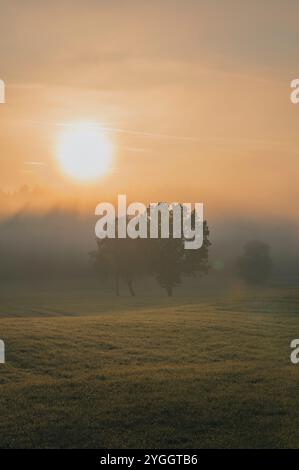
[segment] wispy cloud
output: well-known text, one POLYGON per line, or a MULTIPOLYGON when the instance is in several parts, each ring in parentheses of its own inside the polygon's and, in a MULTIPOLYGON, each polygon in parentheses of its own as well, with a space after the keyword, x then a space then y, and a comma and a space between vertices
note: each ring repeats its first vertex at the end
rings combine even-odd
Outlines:
POLYGON ((38 161, 28 161, 24 162, 25 165, 40 166, 44 166, 45 164, 44 162, 38 161))
POLYGON ((130 147, 124 147, 124 151, 125 150, 129 152, 136 153, 146 153, 151 152, 151 149, 150 148, 146 148, 130 147))

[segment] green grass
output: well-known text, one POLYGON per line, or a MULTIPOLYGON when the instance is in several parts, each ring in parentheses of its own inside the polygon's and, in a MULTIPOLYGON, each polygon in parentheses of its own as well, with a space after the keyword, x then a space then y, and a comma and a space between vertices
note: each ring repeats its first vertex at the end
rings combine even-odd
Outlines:
POLYGON ((185 295, 181 292, 173 300, 156 293, 133 298, 102 295, 96 289, 69 284, 46 289, 37 285, 21 289, 18 285, 2 286, 0 294, 0 336, 6 343, 6 365, 0 365, 0 447, 95 448, 228 448, 299 447, 299 366, 290 365, 290 341, 299 336, 299 289, 271 289, 245 292, 237 289, 214 297, 210 295, 185 295))

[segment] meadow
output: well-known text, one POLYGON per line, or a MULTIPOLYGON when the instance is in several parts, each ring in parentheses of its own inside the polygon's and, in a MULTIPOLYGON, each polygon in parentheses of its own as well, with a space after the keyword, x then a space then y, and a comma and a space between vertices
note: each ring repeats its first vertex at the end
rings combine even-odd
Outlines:
POLYGON ((14 283, 2 284, 0 290, 0 336, 6 343, 6 364, 0 366, 0 448, 272 448, 299 447, 299 367, 290 363, 290 341, 299 336, 299 288, 242 289, 238 287, 221 292, 186 292, 179 290, 171 300, 159 290, 132 298, 125 294, 119 298, 99 291, 95 284, 70 282, 52 286, 35 283, 24 286, 14 283))

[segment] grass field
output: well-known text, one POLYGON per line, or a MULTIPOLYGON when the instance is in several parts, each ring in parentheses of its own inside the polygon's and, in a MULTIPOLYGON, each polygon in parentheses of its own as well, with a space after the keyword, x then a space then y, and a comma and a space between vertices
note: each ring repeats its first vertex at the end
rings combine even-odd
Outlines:
POLYGON ((288 288, 250 291, 235 290, 217 296, 180 293, 170 300, 161 293, 133 298, 103 295, 96 290, 69 284, 58 288, 26 287, 2 285, 0 295, 0 336, 6 343, 6 365, 0 365, 0 447, 95 448, 227 448, 299 447, 299 366, 290 365, 290 340, 299 337, 299 290, 288 288))

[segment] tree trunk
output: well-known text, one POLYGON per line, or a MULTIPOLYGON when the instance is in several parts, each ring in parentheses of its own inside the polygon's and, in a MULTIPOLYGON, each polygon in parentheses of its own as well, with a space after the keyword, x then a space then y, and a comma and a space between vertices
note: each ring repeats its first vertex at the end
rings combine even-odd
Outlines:
POLYGON ((173 293, 173 289, 172 286, 168 286, 167 289, 167 293, 169 297, 171 297, 173 293))
POLYGON ((129 291, 130 291, 131 296, 135 296, 135 292, 133 286, 133 282, 132 280, 128 280, 127 282, 129 291))
POLYGON ((115 277, 115 290, 116 296, 119 296, 120 295, 119 288, 119 277, 117 274, 115 277))

